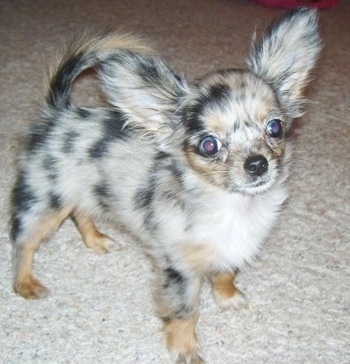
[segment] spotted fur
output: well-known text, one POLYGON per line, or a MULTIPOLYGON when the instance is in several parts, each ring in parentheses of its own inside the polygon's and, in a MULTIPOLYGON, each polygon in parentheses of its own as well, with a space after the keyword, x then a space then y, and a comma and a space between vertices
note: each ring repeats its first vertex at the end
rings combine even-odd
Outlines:
POLYGON ((234 273, 258 254, 261 244, 269 233, 287 196, 286 185, 291 157, 291 118, 301 115, 302 93, 320 50, 316 11, 299 8, 291 11, 273 23, 260 41, 254 43, 246 70, 225 70, 208 75, 192 84, 174 73, 164 61, 140 41, 132 37, 112 34, 77 40, 68 50, 66 55, 50 75, 45 100, 38 120, 30 129, 19 162, 18 178, 13 190, 11 238, 13 242, 14 290, 25 298, 37 298, 47 295, 47 289, 31 274, 35 249, 69 217, 73 219, 87 247, 102 253, 113 248, 113 240, 97 231, 94 222, 103 219, 123 227, 139 239, 153 259, 157 273, 156 303, 158 315, 164 321, 164 332, 168 349, 173 353, 176 363, 203 363, 195 332, 201 283, 206 276, 212 284, 215 298, 223 308, 238 308, 244 306, 244 297, 233 285, 234 273), (97 70, 101 87, 109 103, 107 108, 85 108, 72 105, 69 98, 72 81, 84 70, 92 67, 97 70))

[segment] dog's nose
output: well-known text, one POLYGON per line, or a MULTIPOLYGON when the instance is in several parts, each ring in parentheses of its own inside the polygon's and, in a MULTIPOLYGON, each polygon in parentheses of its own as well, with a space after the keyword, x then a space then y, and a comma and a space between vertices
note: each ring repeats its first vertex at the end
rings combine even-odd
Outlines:
POLYGON ((264 174, 268 169, 268 162, 266 158, 261 155, 258 155, 254 156, 248 157, 244 165, 244 168, 250 175, 258 177, 264 174))

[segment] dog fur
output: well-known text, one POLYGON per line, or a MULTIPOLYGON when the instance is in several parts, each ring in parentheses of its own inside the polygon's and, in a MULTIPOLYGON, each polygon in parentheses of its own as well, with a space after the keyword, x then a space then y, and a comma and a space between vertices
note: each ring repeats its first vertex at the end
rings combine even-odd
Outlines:
POLYGON ((291 126, 293 118, 301 116, 304 100, 302 93, 320 51, 317 16, 314 10, 299 8, 288 12, 270 26, 260 41, 254 41, 246 70, 229 69, 208 75, 192 84, 174 73, 164 61, 140 41, 130 36, 111 34, 88 38, 84 37, 73 43, 60 63, 49 75, 46 95, 38 120, 31 128, 19 159, 18 177, 13 190, 11 239, 13 244, 14 290, 25 298, 41 298, 49 292, 32 274, 33 255, 40 243, 54 233, 67 217, 73 218, 87 247, 104 253, 113 248, 113 240, 96 229, 94 222, 101 218, 126 229, 136 236, 151 256, 158 274, 155 300, 158 315, 163 321, 166 344, 176 363, 204 363, 195 333, 200 290, 203 279, 209 279, 212 284, 214 296, 221 307, 237 309, 245 305, 244 296, 233 284, 235 274, 245 262, 252 261, 274 224, 287 194, 286 184, 292 159, 291 126), (89 108, 70 104, 70 91, 73 80, 83 71, 92 67, 97 70, 101 87, 109 103, 109 107, 89 108))

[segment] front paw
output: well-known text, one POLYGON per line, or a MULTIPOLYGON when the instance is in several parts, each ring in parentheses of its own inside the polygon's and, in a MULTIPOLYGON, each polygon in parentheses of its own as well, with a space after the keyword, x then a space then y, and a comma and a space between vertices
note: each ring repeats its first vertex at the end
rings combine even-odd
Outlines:
POLYGON ((244 294, 237 289, 234 284, 234 274, 227 272, 225 273, 218 273, 212 276, 212 285, 213 295, 215 300, 222 309, 232 309, 236 310, 248 307, 244 294))
POLYGON ((193 352, 182 353, 178 353, 173 356, 175 357, 174 362, 176 364, 205 364, 205 362, 200 354, 196 351, 193 352))
POLYGON ((164 326, 164 331, 167 349, 169 350, 175 364, 203 364, 205 363, 201 355, 200 350, 195 331, 195 325, 197 321, 198 315, 196 315, 188 319, 173 319, 166 322, 164 326))
POLYGON ((236 288, 234 286, 235 290, 233 294, 229 296, 220 294, 219 292, 215 291, 213 293, 215 300, 219 306, 221 308, 225 310, 238 310, 248 308, 248 303, 246 299, 244 294, 236 288))

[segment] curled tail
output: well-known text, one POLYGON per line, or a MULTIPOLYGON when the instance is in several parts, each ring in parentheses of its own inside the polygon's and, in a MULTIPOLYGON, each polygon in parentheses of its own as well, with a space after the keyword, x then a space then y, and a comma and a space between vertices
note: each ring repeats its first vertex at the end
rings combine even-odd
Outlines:
POLYGON ((97 66, 106 59, 111 56, 116 55, 122 51, 129 51, 149 55, 153 53, 150 48, 135 37, 125 34, 108 33, 92 37, 86 35, 82 36, 71 42, 65 54, 56 67, 49 72, 47 84, 46 101, 48 107, 58 110, 63 110, 70 107, 70 94, 71 86, 75 78, 86 69, 97 66))

